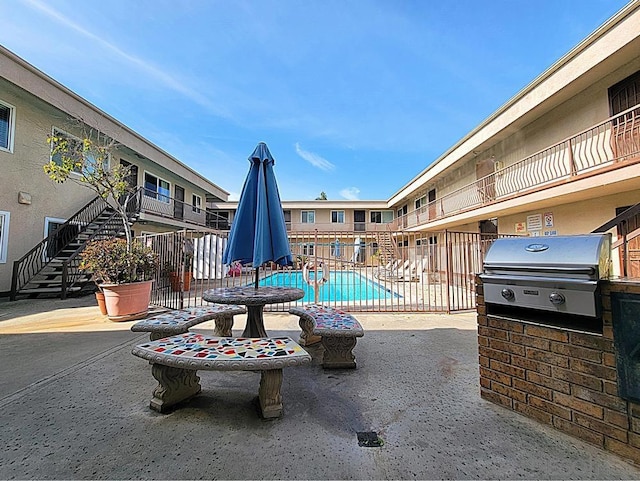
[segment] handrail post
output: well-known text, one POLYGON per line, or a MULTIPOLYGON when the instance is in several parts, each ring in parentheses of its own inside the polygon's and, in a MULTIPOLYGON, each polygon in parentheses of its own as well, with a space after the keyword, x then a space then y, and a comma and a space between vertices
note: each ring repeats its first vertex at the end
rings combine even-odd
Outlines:
POLYGON ((68 260, 64 260, 62 264, 62 272, 61 293, 61 298, 62 300, 66 299, 67 295, 68 275, 68 260))

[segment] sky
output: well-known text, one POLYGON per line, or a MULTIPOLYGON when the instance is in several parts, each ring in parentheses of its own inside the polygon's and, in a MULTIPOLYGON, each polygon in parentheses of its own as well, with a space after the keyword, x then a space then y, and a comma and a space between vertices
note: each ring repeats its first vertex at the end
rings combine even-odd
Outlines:
POLYGON ((230 200, 237 200, 249 167, 248 157, 260 141, 266 142, 276 162, 275 169, 282 200, 311 200, 325 192, 329 200, 387 200, 468 133, 628 3, 623 0, 183 0, 0 0, 0 43, 19 56, 230 193, 230 200))

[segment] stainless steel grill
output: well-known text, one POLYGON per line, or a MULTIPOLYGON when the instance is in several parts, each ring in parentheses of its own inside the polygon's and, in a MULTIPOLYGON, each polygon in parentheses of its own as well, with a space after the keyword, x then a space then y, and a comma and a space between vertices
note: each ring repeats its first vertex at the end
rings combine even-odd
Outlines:
POLYGON ((588 235, 509 238, 496 239, 490 248, 485 258, 481 277, 484 287, 484 297, 486 305, 509 306, 546 311, 551 311, 594 318, 600 317, 599 288, 599 280, 609 277, 611 257, 611 234, 589 234, 588 235))

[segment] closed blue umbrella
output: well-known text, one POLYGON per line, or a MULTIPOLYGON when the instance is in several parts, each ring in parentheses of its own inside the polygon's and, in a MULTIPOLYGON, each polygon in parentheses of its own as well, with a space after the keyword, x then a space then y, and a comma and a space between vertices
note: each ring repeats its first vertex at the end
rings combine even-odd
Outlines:
POLYGON ((228 265, 237 260, 245 264, 251 262, 256 271, 256 280, 255 287, 258 288, 258 267, 269 261, 282 265, 288 265, 292 263, 292 259, 281 202, 273 168, 275 161, 271 155, 266 143, 260 142, 249 159, 251 165, 241 193, 236 214, 234 218, 227 245, 223 255, 223 262, 228 265))

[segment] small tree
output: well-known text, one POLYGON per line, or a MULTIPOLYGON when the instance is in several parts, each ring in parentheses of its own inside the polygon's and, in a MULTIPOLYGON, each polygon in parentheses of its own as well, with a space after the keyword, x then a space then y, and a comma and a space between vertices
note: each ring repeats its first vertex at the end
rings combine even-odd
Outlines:
POLYGON ((325 192, 323 191, 322 191, 319 196, 314 199, 317 200, 327 200, 327 196, 325 192))
POLYGON ((109 162, 113 151, 117 148, 116 142, 103 134, 81 122, 81 138, 76 138, 59 132, 55 132, 47 137, 47 142, 51 145, 52 159, 44 166, 44 170, 51 180, 58 183, 63 183, 70 179, 93 190, 110 205, 115 209, 121 218, 126 238, 127 250, 131 251, 132 237, 128 214, 128 206, 134 195, 134 189, 127 180, 131 172, 130 167, 119 164, 111 166, 109 162))

